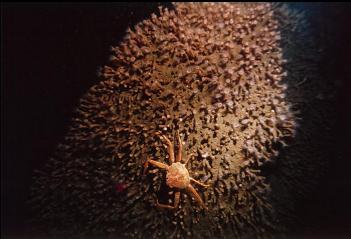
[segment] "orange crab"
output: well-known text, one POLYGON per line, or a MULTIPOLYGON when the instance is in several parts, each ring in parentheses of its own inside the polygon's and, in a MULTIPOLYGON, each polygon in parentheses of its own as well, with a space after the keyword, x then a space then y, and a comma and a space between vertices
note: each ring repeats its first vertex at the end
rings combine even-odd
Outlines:
POLYGON ((172 143, 166 136, 156 133, 159 137, 167 143, 170 165, 165 164, 148 158, 144 165, 144 175, 146 172, 146 170, 149 164, 151 164, 156 167, 167 170, 166 183, 170 188, 175 188, 179 190, 175 192, 174 202, 174 206, 162 204, 157 201, 157 207, 163 208, 174 209, 178 207, 180 199, 180 190, 184 190, 195 198, 196 202, 202 206, 203 208, 207 210, 207 208, 198 193, 190 183, 193 182, 199 185, 204 187, 208 187, 209 185, 204 184, 196 180, 190 176, 186 166, 187 162, 192 158, 191 154, 183 164, 182 161, 182 148, 183 144, 179 135, 179 131, 177 131, 177 135, 179 144, 178 154, 175 160, 174 153, 174 147, 172 143))

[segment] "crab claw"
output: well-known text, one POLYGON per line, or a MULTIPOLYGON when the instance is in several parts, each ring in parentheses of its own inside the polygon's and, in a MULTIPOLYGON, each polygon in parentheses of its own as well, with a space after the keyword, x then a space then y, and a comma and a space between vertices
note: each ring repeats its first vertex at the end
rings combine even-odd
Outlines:
POLYGON ((146 174, 149 163, 149 159, 147 159, 143 166, 144 169, 143 172, 144 177, 146 174))

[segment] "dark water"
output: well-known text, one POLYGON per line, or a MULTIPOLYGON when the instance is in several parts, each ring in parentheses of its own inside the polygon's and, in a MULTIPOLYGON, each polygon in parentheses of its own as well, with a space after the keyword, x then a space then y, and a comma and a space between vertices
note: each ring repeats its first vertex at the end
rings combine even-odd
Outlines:
MULTIPOLYGON (((109 54, 109 46, 117 45, 124 35, 127 27, 132 26, 157 11, 157 4, 31 4, 2 4, 2 39, 1 120, 1 216, 2 238, 29 238, 28 229, 29 208, 26 203, 33 170, 43 164, 63 137, 68 126, 72 110, 86 90, 97 82, 96 70, 107 62, 109 54)), ((296 232, 297 238, 344 238, 351 237, 351 155, 351 43, 351 4, 344 4, 300 4, 292 6, 307 10, 310 21, 317 30, 326 35, 322 40, 326 47, 326 56, 323 60, 326 77, 337 85, 337 104, 335 111, 337 121, 335 143, 335 149, 341 153, 331 159, 326 173, 313 196, 297 208, 297 212, 300 217, 300 230, 296 232)))

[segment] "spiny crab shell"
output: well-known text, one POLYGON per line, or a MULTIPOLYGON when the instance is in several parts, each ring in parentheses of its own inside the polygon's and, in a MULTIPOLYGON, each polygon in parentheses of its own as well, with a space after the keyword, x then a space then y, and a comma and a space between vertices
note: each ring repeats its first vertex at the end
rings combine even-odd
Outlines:
POLYGON ((173 188, 173 187, 177 188, 182 189, 186 188, 190 183, 190 178, 189 173, 184 164, 180 163, 181 162, 177 162, 168 167, 168 171, 166 177, 166 182, 169 187, 173 188))

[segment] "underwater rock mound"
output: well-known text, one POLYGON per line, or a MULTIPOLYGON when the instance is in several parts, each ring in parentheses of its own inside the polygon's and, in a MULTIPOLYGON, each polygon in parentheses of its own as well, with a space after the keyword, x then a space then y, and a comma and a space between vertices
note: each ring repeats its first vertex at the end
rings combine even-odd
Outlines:
POLYGON ((160 8, 160 13, 128 30, 124 40, 116 47, 112 47, 111 63, 101 70, 101 82, 91 88, 81 99, 66 137, 46 166, 38 172, 33 189, 33 203, 40 222, 55 235, 73 235, 77 236, 100 235, 152 238, 185 237, 214 238, 232 235, 245 238, 264 237, 284 232, 287 219, 286 213, 295 199, 291 196, 293 190, 303 195, 311 180, 302 179, 306 172, 314 175, 322 163, 308 159, 314 157, 300 157, 299 148, 293 139, 297 134, 297 122, 304 97, 301 85, 316 75, 314 56, 314 49, 310 47, 302 17, 283 6, 263 3, 234 4, 226 3, 183 4, 179 3, 171 10, 160 8), (182 154, 184 159, 193 155, 187 166, 190 176, 209 187, 193 186, 208 209, 204 210, 191 195, 181 189, 169 188, 166 183, 166 171, 151 165, 144 167, 146 161, 151 158, 168 166, 170 157, 165 143, 158 135, 165 135, 175 146, 175 153, 179 148, 176 134, 177 130, 183 143, 182 154), (267 165, 274 165, 277 160, 283 165, 280 177, 275 180, 265 172, 267 165), (181 191, 179 206, 173 210, 156 207, 157 202, 174 205, 174 193, 181 191), (293 152, 289 153, 289 147, 295 147, 293 152))

